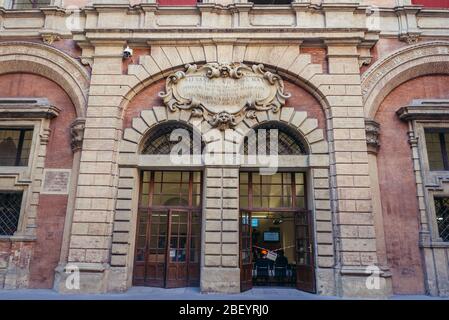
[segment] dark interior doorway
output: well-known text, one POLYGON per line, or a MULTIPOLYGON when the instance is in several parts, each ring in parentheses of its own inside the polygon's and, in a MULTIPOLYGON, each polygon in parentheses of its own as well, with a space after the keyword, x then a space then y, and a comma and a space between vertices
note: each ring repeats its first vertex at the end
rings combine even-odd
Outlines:
POLYGON ((277 173, 273 175, 263 175, 253 172, 241 172, 240 177, 240 203, 241 207, 240 220, 240 250, 241 290, 245 291, 255 286, 288 286, 315 293, 315 281, 313 243, 313 236, 311 212, 305 209, 306 198, 305 173, 277 173))

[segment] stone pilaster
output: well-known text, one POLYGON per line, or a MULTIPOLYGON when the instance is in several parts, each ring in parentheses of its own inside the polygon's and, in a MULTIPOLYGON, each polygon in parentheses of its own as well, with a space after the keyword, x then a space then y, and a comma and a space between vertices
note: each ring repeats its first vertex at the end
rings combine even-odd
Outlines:
POLYGON ((203 210, 203 235, 204 243, 202 264, 201 271, 201 292, 207 292, 236 293, 240 292, 239 246, 239 198, 238 194, 239 176, 239 168, 228 166, 215 167, 211 166, 205 168, 204 181, 204 188, 205 192, 203 210))
POLYGON ((380 124, 371 119, 365 119, 365 128, 368 156, 369 172, 371 181, 372 207, 376 236, 376 244, 378 263, 381 268, 384 272, 389 272, 389 268, 387 265, 387 258, 385 238, 383 223, 383 218, 380 189, 378 176, 377 157, 378 151, 380 147, 380 143, 379 139, 380 133, 380 124))
POLYGON ((357 47, 355 43, 351 43, 335 45, 328 42, 329 79, 330 87, 334 87, 333 94, 327 96, 331 114, 330 125, 333 130, 331 140, 331 157, 333 164, 331 173, 333 193, 334 229, 336 237, 337 263, 337 276, 339 293, 344 296, 361 296, 384 297, 390 295, 390 285, 380 268, 376 276, 380 275, 379 288, 374 288, 367 284, 378 263, 375 227, 368 161, 368 157, 365 128, 364 109, 361 93, 357 47))
MULTIPOLYGON (((121 121, 120 106, 124 92, 130 88, 113 84, 121 84, 123 43, 112 43, 106 45, 98 44, 95 49, 92 77, 84 132, 76 197, 68 251, 67 266, 79 268, 80 274, 80 291, 97 293, 106 291, 107 278, 110 267, 111 240, 116 197, 117 173, 117 155, 118 143, 121 133, 121 121), (106 78, 110 85, 105 83, 106 78)), ((68 291, 64 284, 64 277, 66 273, 61 271, 61 276, 55 285, 56 290, 68 291)))

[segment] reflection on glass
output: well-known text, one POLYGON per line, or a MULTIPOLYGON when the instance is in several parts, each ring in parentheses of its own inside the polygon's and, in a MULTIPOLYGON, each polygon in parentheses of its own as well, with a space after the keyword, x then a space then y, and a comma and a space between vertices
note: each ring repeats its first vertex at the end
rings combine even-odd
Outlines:
POLYGON ((295 183, 298 184, 304 184, 304 173, 295 173, 295 183))
POLYGON ((239 190, 239 192, 241 196, 244 195, 248 195, 248 185, 240 185, 239 190))
POLYGON ((304 184, 304 173, 279 173, 272 175, 261 175, 256 172, 240 172, 240 185, 239 189, 240 203, 240 207, 244 208, 248 207, 251 202, 250 199, 245 199, 247 194, 252 200, 252 208, 269 208, 274 209, 278 208, 299 207, 303 208, 305 204, 304 201, 305 191, 304 184), (298 196, 297 203, 293 203, 293 196, 298 196), (295 182, 296 190, 294 195, 293 191, 293 184, 295 182), (248 185, 246 182, 248 179, 248 185))
POLYGON ((243 208, 247 208, 249 207, 248 198, 247 196, 241 196, 240 199, 240 207, 243 208))
POLYGON ((296 185, 296 195, 299 196, 304 196, 304 185, 296 185))
POLYGON ((296 207, 301 208, 305 208, 305 198, 303 197, 296 197, 296 207))
POLYGON ((181 180, 181 176, 182 172, 166 171, 164 171, 163 174, 163 181, 166 182, 178 182, 178 184, 181 180))
POLYGON ((198 183, 194 183, 193 186, 193 191, 192 189, 193 194, 200 194, 201 190, 201 185, 198 183))
POLYGON ((162 182, 162 172, 160 171, 156 171, 154 174, 154 181, 157 182, 162 182))
POLYGON ((258 197, 254 196, 253 199, 253 207, 262 207, 262 202, 260 196, 258 197))
POLYGON ((179 193, 179 184, 165 183, 163 185, 162 183, 162 188, 161 192, 165 194, 175 194, 179 193))
POLYGON ((201 180, 201 172, 194 172, 193 175, 193 182, 199 183, 203 182, 201 180))

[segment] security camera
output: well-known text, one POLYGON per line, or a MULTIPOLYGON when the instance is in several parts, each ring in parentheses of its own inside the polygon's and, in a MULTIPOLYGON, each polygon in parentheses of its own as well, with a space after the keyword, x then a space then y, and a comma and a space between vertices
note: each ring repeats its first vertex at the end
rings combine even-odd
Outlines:
POLYGON ((123 54, 123 58, 127 59, 131 57, 132 57, 133 53, 133 49, 132 49, 128 46, 124 49, 123 54))

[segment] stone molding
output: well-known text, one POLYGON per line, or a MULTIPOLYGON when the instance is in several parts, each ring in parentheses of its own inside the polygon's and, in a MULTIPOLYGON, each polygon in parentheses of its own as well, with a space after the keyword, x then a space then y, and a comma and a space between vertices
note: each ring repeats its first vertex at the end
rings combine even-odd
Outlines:
MULTIPOLYGON (((249 33, 241 38, 249 38, 254 31, 268 33, 273 32, 270 42, 280 38, 276 28, 281 26, 286 29, 290 29, 288 34, 284 33, 283 37, 300 41, 307 37, 322 40, 328 37, 352 39, 368 37, 373 34, 402 39, 406 41, 416 41, 415 35, 422 37, 447 37, 449 33, 446 27, 449 16, 447 10, 438 10, 407 5, 393 5, 375 10, 368 6, 356 1, 342 3, 328 2, 319 5, 309 1, 293 2, 291 6, 260 6, 247 3, 233 3, 225 5, 214 3, 200 3, 195 6, 160 6, 153 2, 147 2, 133 5, 125 4, 100 3, 84 6, 74 13, 70 7, 66 8, 57 0, 56 5, 38 9, 24 11, 2 9, 2 32, 5 37, 39 37, 50 42, 59 38, 64 39, 73 37, 77 40, 86 41, 101 37, 111 40, 119 38, 128 41, 144 43, 149 40, 173 38, 187 29, 197 33, 192 39, 198 39, 198 35, 213 29, 229 29, 233 28, 248 29, 249 33), (67 26, 66 19, 71 13, 77 21, 73 27, 67 26), (171 19, 175 15, 181 15, 183 19, 171 19), (379 19, 376 24, 372 26, 372 19, 379 19), (348 18, 342 19, 335 18, 340 15, 348 18), (270 20, 265 18, 271 14, 270 20), (120 35, 118 30, 124 30, 120 35), (373 18, 373 11, 377 17, 373 18), (130 30, 137 31, 130 34, 130 30), (155 28, 158 32, 152 32, 155 28), (307 30, 307 36, 303 34, 307 30)), ((181 35, 177 40, 185 39, 185 35, 181 35)), ((227 31, 225 37, 230 37, 227 31)))
MULTIPOLYGON (((216 141, 207 141, 207 135, 210 130, 213 130, 206 120, 199 120, 185 110, 181 110, 173 112, 168 111, 168 108, 163 106, 156 106, 150 109, 142 111, 138 117, 133 118, 131 127, 124 130, 123 138, 119 151, 121 155, 119 159, 119 165, 132 166, 128 161, 130 153, 137 155, 140 151, 140 146, 143 145, 148 133, 153 128, 168 121, 178 121, 199 130, 206 127, 208 130, 200 132, 205 136, 206 143, 213 143, 216 141)), ((263 111, 259 113, 256 118, 242 122, 233 130, 240 138, 236 141, 239 145, 243 142, 243 138, 249 133, 251 129, 268 121, 279 121, 288 125, 299 132, 304 139, 310 154, 327 154, 328 150, 327 143, 324 139, 324 133, 322 129, 318 128, 318 120, 308 117, 307 112, 303 111, 297 111, 291 107, 284 107, 281 112, 277 113, 270 111, 263 111)), ((240 150, 239 146, 236 150, 240 150)))
POLYGON ((58 116, 61 110, 56 107, 51 105, 46 98, 0 98, 0 118, 10 119, 11 118, 18 118, 22 119, 31 118, 43 118, 50 119, 58 116))
POLYGON ((398 117, 403 121, 422 120, 449 120, 449 99, 434 99, 432 100, 413 100, 410 106, 401 107, 397 112, 398 117))
POLYGON ((60 85, 64 89, 71 99, 75 107, 78 118, 85 116, 88 90, 90 77, 84 67, 79 64, 76 60, 59 50, 53 47, 33 42, 17 41, 0 42, 0 74, 19 72, 32 73, 48 78, 60 85))
MULTIPOLYGON (((112 246, 111 251, 111 269, 119 275, 110 286, 111 290, 124 291, 130 284, 130 278, 132 274, 134 239, 132 234, 136 218, 135 199, 130 191, 138 184, 137 161, 141 146, 152 129, 169 121, 178 121, 197 128, 206 127, 213 130, 206 120, 200 120, 194 117, 186 110, 169 111, 167 107, 157 106, 147 110, 143 110, 139 116, 133 119, 131 127, 125 129, 119 150, 119 168, 118 197, 114 222, 112 246)), ((319 221, 320 227, 317 231, 317 264, 322 269, 317 269, 318 279, 329 277, 328 270, 334 263, 332 244, 332 237, 328 235, 332 227, 329 210, 329 193, 328 144, 324 137, 324 131, 318 127, 317 119, 309 118, 305 111, 298 111, 290 107, 283 107, 280 112, 260 111, 255 119, 246 119, 238 124, 233 130, 240 136, 239 143, 243 141, 243 137, 253 128, 266 121, 277 121, 286 124, 295 129, 303 136, 311 155, 320 156, 325 160, 325 166, 320 166, 317 162, 317 169, 313 168, 313 179, 314 201, 318 202, 315 219, 319 221)), ((216 186, 220 186, 221 182, 216 180, 228 175, 232 170, 238 173, 238 166, 226 166, 212 167, 206 166, 209 177, 205 186, 205 200, 203 218, 206 224, 206 232, 217 234, 218 230, 210 231, 208 226, 216 226, 218 220, 215 214, 218 209, 212 205, 222 197, 216 193, 216 186), (214 185, 212 180, 219 183, 214 185)), ((227 253, 223 255, 218 252, 211 255, 210 248, 221 245, 210 240, 212 235, 208 234, 204 236, 205 245, 211 247, 204 252, 204 268, 211 268, 210 272, 219 272, 223 268, 238 270, 238 265, 234 260, 234 254, 227 253)), ((238 198, 221 200, 230 202, 223 210, 230 216, 222 223, 235 224, 239 221, 229 217, 234 217, 234 211, 238 212, 238 198)), ((334 294, 334 289, 335 282, 323 282, 321 292, 334 294)), ((225 247, 233 252, 238 243, 224 243, 225 247)), ((201 284, 203 290, 208 291, 211 284, 206 281, 201 284)), ((219 229, 229 237, 233 237, 235 230, 231 231, 219 229)), ((233 184, 226 187, 236 191, 239 186, 233 184)), ((221 290, 231 290, 223 284, 221 290)))
POLYGON ((268 71, 278 74, 284 79, 300 85, 304 87, 322 103, 323 109, 327 108, 324 91, 328 84, 333 84, 332 75, 324 74, 322 64, 313 64, 311 54, 301 53, 299 44, 272 44, 266 45, 235 42, 222 44, 218 42, 204 43, 194 42, 190 44, 168 45, 161 45, 155 44, 150 47, 151 55, 140 56, 138 64, 131 64, 128 68, 128 75, 136 77, 134 84, 130 85, 130 90, 124 94, 122 105, 126 104, 140 91, 151 84, 170 75, 175 72, 184 70, 186 64, 226 63, 263 64, 268 71))
POLYGON ((365 105, 365 116, 369 118, 374 118, 376 112, 381 102, 394 88, 407 81, 420 76, 434 74, 449 73, 449 41, 431 41, 420 43, 400 49, 373 64, 362 76, 362 93, 365 105))

